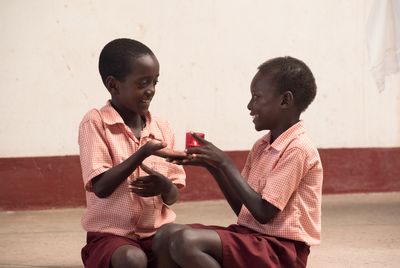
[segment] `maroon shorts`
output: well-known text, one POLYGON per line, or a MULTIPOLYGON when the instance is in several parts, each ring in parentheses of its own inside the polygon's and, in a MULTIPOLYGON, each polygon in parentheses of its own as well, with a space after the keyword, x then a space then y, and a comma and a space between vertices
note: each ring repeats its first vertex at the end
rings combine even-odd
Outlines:
POLYGON ((148 258, 149 262, 149 266, 150 268, 153 261, 152 248, 152 237, 147 238, 143 239, 133 239, 108 233, 88 232, 87 235, 87 242, 86 246, 82 248, 81 255, 83 263, 86 268, 109 268, 110 266, 111 257, 115 250, 120 247, 126 245, 131 245, 139 248, 143 250, 146 254, 148 258))
POLYGON ((231 268, 255 267, 284 268, 289 268, 306 267, 307 259, 310 252, 309 246, 303 242, 274 237, 259 233, 243 226, 234 224, 227 227, 213 226, 206 226, 199 224, 191 224, 192 228, 203 229, 208 229, 216 231, 220 237, 222 243, 223 253, 223 260, 222 267, 231 268))

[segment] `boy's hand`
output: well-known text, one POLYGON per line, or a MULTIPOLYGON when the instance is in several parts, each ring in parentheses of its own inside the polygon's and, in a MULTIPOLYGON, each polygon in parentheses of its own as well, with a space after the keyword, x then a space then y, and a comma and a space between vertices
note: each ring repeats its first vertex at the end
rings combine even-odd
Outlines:
POLYGON ((230 160, 225 153, 210 142, 192 132, 192 135, 198 142, 201 146, 197 147, 191 147, 186 150, 187 156, 185 159, 179 160, 172 160, 172 163, 180 164, 185 165, 198 165, 207 167, 210 166, 218 168, 225 164, 230 163, 230 160))
POLYGON ((143 145, 141 149, 146 158, 147 157, 156 153, 157 151, 162 149, 166 147, 167 145, 165 142, 154 139, 150 139, 150 140, 146 142, 147 143, 143 145))
POLYGON ((171 181, 166 177, 160 173, 150 168, 143 164, 140 166, 142 170, 149 174, 148 176, 144 176, 136 178, 136 180, 132 181, 129 186, 131 192, 143 197, 147 197, 156 196, 161 194, 168 193, 173 185, 171 181))
POLYGON ((148 141, 147 142, 143 147, 144 152, 146 156, 154 155, 168 159, 182 159, 187 157, 186 153, 182 151, 176 151, 172 149, 168 148, 166 148, 167 144, 164 142, 159 140, 153 139, 152 139, 148 141))
POLYGON ((153 153, 153 155, 154 155, 168 159, 183 159, 187 157, 187 155, 186 153, 182 151, 178 151, 168 148, 163 148, 153 153))

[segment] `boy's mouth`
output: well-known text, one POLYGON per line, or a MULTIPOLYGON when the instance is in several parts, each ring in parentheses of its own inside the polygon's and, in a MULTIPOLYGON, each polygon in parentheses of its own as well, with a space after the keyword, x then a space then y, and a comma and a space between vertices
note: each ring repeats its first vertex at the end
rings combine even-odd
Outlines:
POLYGON ((257 114, 250 114, 252 117, 253 121, 259 117, 259 115, 257 114))
POLYGON ((151 101, 151 99, 143 99, 139 101, 139 105, 140 109, 147 110, 149 109, 151 101))
POLYGON ((151 100, 152 99, 144 99, 140 101, 141 103, 146 104, 150 104, 151 100))

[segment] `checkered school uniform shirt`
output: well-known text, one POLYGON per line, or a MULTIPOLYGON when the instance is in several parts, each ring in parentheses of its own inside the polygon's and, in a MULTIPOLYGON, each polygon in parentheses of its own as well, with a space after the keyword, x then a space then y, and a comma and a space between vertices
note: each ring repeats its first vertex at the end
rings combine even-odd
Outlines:
MULTIPOLYGON (((174 148, 175 140, 174 135, 167 123, 154 117, 149 112, 146 117, 146 127, 142 130, 140 141, 133 135, 129 127, 125 125, 121 117, 108 101, 106 105, 99 110, 93 109, 86 114, 80 124, 79 133, 80 158, 86 195, 87 208, 82 217, 82 224, 84 229, 89 232, 101 232, 136 238, 143 238, 153 235, 158 227, 166 223, 174 222, 176 214, 162 202, 161 196, 149 197, 140 197, 130 192, 128 188, 128 181, 147 174, 138 167, 108 198, 98 198, 92 191, 91 179, 124 161, 135 152, 151 138, 155 138, 166 142, 169 148, 174 148)), ((182 167, 167 162, 162 158, 155 156, 149 156, 143 163, 166 176, 176 185, 180 188, 185 185, 185 174, 182 167)))
POLYGON ((323 171, 319 154, 305 133, 303 121, 300 121, 279 136, 274 142, 270 145, 270 132, 255 143, 247 158, 242 174, 252 188, 257 192, 261 194, 262 198, 277 207, 280 211, 268 224, 261 224, 256 221, 247 208, 243 206, 238 217, 238 224, 245 226, 263 234, 305 242, 308 246, 320 244, 321 220, 321 203, 323 171))

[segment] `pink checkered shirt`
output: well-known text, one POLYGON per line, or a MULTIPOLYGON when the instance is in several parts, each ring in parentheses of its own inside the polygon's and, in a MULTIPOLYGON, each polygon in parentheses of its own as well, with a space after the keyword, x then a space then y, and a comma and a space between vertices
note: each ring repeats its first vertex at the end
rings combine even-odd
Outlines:
MULTIPOLYGON (((79 135, 80 157, 83 179, 86 191, 87 208, 82 218, 82 224, 85 231, 110 233, 133 238, 143 238, 153 235, 160 226, 174 221, 176 217, 175 213, 162 202, 161 196, 149 197, 140 197, 130 192, 128 188, 128 181, 147 174, 138 167, 108 198, 99 198, 91 191, 91 179, 124 161, 135 152, 152 137, 166 142, 169 148, 174 148, 175 140, 174 135, 167 122, 158 119, 148 113, 146 117, 146 127, 142 130, 140 141, 133 135, 129 127, 125 125, 122 118, 108 101, 107 104, 99 110, 93 109, 86 114, 81 122, 79 129, 79 135)), ((162 158, 155 156, 150 156, 143 162, 148 166, 167 176, 172 182, 180 188, 185 185, 185 174, 182 167, 167 162, 162 158)))
POLYGON ((242 174, 252 188, 263 196, 261 197, 276 207, 281 211, 267 224, 261 224, 256 221, 247 208, 243 206, 238 218, 238 224, 248 227, 260 233, 304 242, 309 245, 316 245, 320 243, 321 221, 321 204, 323 173, 321 161, 317 150, 306 135, 302 120, 284 132, 270 145, 270 132, 256 142, 249 154, 242 174))

